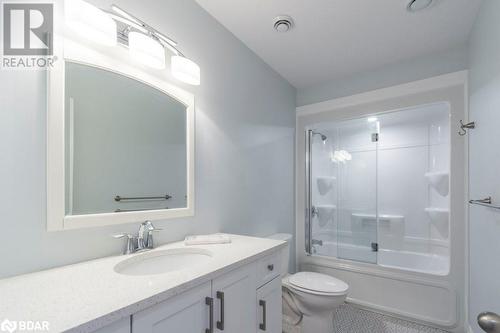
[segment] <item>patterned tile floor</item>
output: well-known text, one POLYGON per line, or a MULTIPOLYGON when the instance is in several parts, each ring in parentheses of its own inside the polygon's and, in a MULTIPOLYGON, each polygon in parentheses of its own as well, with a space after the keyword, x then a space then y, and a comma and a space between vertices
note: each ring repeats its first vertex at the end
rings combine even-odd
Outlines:
MULTIPOLYGON (((334 317, 334 333, 445 333, 447 332, 399 319, 360 309, 348 304, 346 304, 338 309, 334 317)), ((312 332, 302 332, 305 333, 314 333, 312 332)))

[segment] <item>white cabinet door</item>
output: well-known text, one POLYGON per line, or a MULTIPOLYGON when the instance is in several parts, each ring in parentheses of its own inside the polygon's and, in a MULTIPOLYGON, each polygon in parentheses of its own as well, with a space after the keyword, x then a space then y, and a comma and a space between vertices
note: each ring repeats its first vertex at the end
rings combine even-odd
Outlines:
POLYGON ((207 303, 207 297, 210 298, 211 294, 211 284, 208 282, 203 285, 190 290, 154 306, 133 315, 132 320, 132 333, 204 333, 209 328, 210 318, 209 320, 210 307, 207 303))
POLYGON ((131 324, 130 326, 131 321, 130 316, 129 316, 106 326, 98 330, 93 332, 94 333, 131 333, 131 324))
POLYGON ((215 319, 216 323, 215 332, 230 333, 255 333, 256 305, 256 299, 255 264, 250 264, 226 274, 212 281, 212 288, 215 310, 215 319))
POLYGON ((265 332, 272 333, 282 333, 282 299, 281 278, 277 277, 257 290, 257 303, 258 307, 257 318, 256 332, 261 333, 265 332))

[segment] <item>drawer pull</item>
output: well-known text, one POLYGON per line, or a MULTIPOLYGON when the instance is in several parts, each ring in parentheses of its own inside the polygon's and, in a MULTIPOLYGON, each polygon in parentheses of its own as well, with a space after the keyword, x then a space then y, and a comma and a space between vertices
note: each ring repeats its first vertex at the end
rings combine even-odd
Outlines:
POLYGON ((259 300, 259 305, 262 307, 263 321, 260 325, 259 323, 259 329, 263 331, 266 331, 267 322, 266 307, 266 301, 262 300, 259 300))
POLYGON ((213 302, 213 298, 209 297, 206 297, 205 302, 209 307, 209 329, 208 327, 205 331, 205 333, 213 333, 213 321, 214 311, 213 302))
POLYGON ((274 264, 269 264, 267 267, 267 268, 269 271, 273 271, 274 269, 274 264))
POLYGON ((218 291, 217 290, 216 296, 220 301, 220 321, 217 321, 216 327, 220 330, 224 331, 224 292, 218 291))

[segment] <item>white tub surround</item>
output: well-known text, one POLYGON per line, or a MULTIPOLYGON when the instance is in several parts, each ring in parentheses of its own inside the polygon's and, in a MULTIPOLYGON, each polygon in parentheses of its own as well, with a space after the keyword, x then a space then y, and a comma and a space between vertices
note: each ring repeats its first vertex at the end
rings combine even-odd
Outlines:
MULTIPOLYGON (((231 235, 232 243, 211 245, 185 246, 183 242, 178 242, 159 247, 151 251, 164 251, 169 249, 190 248, 204 249, 210 252, 211 258, 204 264, 194 265, 182 270, 163 274, 130 276, 117 273, 114 269, 115 265, 126 259, 140 254, 114 256, 11 278, 0 280, 0 294, 2 298, 0 305, 0 317, 13 320, 48 321, 50 326, 50 332, 68 331, 75 332, 91 332, 99 329, 196 287, 207 283, 235 269, 255 262, 262 258, 263 264, 269 256, 285 246, 285 242, 277 240, 256 238, 236 235, 231 235)), ((270 281, 260 279, 258 266, 255 268, 255 283, 258 287, 270 281)))
POLYGON ((441 76, 297 108, 296 159, 296 254, 299 269, 331 275, 348 283, 350 287, 348 301, 373 310, 457 333, 464 332, 466 317, 466 271, 467 263, 466 210, 467 138, 457 135, 461 120, 467 123, 467 72, 458 72, 441 76), (337 220, 331 219, 323 227, 319 222, 317 209, 305 218, 308 206, 317 206, 326 204, 337 204, 337 220), (318 192, 316 181, 308 182, 308 178, 313 178, 315 172, 319 177, 336 176, 335 189, 322 196, 318 192), (329 148, 332 152, 346 150, 353 158, 345 162, 329 159, 329 148), (418 122, 424 111, 437 116, 431 124, 418 122), (396 120, 395 115, 409 117, 411 108, 419 108, 412 118, 396 120), (323 145, 317 132, 327 137, 329 141, 323 145), (352 124, 354 127, 335 127, 331 124, 352 124), (359 146, 368 147, 364 149, 353 149, 359 146), (307 152, 312 157, 306 162, 307 152), (343 172, 334 173, 334 167, 343 172), (368 156, 363 160, 361 153, 368 156))

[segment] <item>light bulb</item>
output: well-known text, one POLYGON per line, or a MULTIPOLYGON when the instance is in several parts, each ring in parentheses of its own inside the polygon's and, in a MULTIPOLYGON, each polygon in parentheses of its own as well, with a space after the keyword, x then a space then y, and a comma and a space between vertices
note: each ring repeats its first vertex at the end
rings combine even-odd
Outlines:
POLYGON ((165 68, 165 50, 162 44, 159 43, 159 42, 147 35, 133 31, 135 32, 130 32, 128 36, 129 40, 129 52, 132 57, 137 61, 147 66, 158 69, 162 69, 165 68))
POLYGON ((65 0, 65 22, 68 27, 79 35, 89 40, 103 45, 112 46, 116 45, 117 41, 117 33, 116 22, 106 13, 100 9, 82 0, 65 0))
POLYGON ((182 56, 174 55, 171 59, 171 67, 172 75, 179 80, 186 83, 193 85, 200 85, 200 67, 194 62, 182 56))

